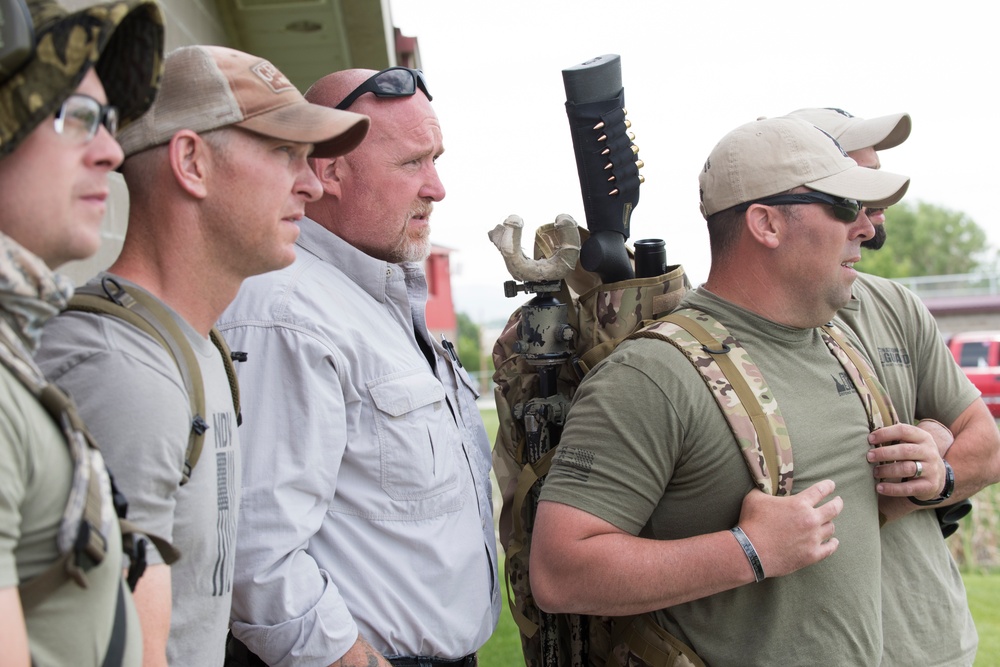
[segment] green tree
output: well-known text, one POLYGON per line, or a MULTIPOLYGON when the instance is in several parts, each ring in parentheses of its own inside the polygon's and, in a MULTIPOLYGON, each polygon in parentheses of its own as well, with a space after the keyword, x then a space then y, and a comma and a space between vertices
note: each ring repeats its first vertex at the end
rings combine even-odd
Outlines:
POLYGON ((457 353, 464 367, 470 374, 483 370, 480 336, 480 328, 467 314, 459 312, 457 316, 458 331, 457 336, 457 353))
POLYGON ((923 202, 898 204, 886 210, 887 241, 879 251, 863 250, 862 259, 857 268, 868 273, 889 278, 897 278, 936 275, 961 274, 994 268, 986 242, 986 233, 966 214, 923 202))

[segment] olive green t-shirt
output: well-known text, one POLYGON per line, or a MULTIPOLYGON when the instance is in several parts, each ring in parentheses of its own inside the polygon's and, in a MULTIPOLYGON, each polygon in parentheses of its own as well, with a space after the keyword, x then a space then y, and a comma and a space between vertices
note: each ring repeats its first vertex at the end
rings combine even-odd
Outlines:
MULTIPOLYGON (((701 288, 687 295, 683 303, 714 315, 741 342, 768 382, 786 422, 794 453, 794 494, 824 479, 834 479, 845 506, 835 525, 840 548, 827 559, 789 575, 742 587, 655 612, 661 625, 692 647, 710 665, 876 665, 882 653, 879 526, 872 468, 866 461, 868 420, 856 390, 816 329, 796 329, 778 325, 726 302, 701 288)), ((751 477, 725 419, 699 373, 681 352, 663 341, 643 339, 624 343, 582 381, 571 407, 558 452, 540 497, 570 505, 599 517, 634 535, 667 540, 727 530, 738 523, 742 500, 752 487, 751 477)))
MULTIPOLYGON (((73 466, 68 446, 62 433, 36 399, 4 368, 0 368, 0 588, 16 586, 46 570, 59 556, 56 540, 72 481, 73 466)), ((33 664, 37 667, 100 666, 103 662, 111 635, 119 591, 122 584, 122 555, 121 536, 116 527, 108 536, 107 553, 103 562, 87 572, 88 587, 84 589, 71 580, 64 583, 29 612, 25 618, 33 664)), ((131 596, 126 589, 124 593, 126 626, 125 667, 135 667, 142 663, 141 632, 131 596)))
MULTIPOLYGON (((979 640, 968 605, 964 584, 942 536, 933 508, 915 512, 882 528, 882 569, 884 650, 883 667, 910 667, 914 665, 953 667, 972 665, 979 640)), ((902 423, 913 423, 922 418, 933 418, 949 426, 980 394, 954 361, 925 305, 911 292, 896 282, 860 273, 853 290, 855 299, 838 313, 838 318, 854 330, 872 361, 879 380, 887 388, 902 423)))

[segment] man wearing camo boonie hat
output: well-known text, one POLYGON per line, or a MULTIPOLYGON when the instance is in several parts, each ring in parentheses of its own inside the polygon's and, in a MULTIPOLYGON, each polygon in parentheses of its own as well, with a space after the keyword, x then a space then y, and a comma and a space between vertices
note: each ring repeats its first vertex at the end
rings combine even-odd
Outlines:
POLYGON ((108 193, 108 174, 120 165, 123 153, 113 137, 116 125, 137 119, 154 99, 160 74, 163 46, 163 19, 158 5, 148 0, 105 3, 70 12, 51 0, 28 0, 26 13, 13 0, 3 0, 4 21, 25 20, 23 59, 13 64, 6 58, 0 76, 0 288, 0 492, 0 647, 6 665, 141 665, 141 633, 131 595, 122 578, 122 539, 101 454, 87 444, 77 422, 64 419, 72 404, 63 402, 53 415, 40 400, 56 394, 33 361, 43 323, 64 307, 73 290, 68 280, 52 271, 66 261, 88 257, 97 250, 108 193))

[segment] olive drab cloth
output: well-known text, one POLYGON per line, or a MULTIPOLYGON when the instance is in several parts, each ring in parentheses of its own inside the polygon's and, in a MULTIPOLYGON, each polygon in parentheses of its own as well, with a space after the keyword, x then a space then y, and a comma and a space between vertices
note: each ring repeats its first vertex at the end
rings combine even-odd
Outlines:
POLYGON ((792 451, 787 429, 776 400, 759 368, 754 364, 741 344, 717 320, 693 309, 681 309, 635 333, 632 337, 654 337, 667 341, 684 351, 691 363, 698 368, 729 423, 756 485, 770 495, 782 496, 791 494, 793 475, 792 451))

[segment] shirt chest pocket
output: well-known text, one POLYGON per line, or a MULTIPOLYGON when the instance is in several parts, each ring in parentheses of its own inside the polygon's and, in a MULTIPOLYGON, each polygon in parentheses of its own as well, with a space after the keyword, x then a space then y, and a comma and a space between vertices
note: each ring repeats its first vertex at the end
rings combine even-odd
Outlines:
POLYGON ((382 378, 368 386, 373 403, 379 445, 381 485, 384 492, 395 501, 432 501, 438 511, 449 511, 461 504, 457 459, 461 445, 459 433, 447 403, 443 386, 431 375, 423 371, 407 375, 382 378))

